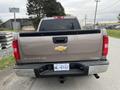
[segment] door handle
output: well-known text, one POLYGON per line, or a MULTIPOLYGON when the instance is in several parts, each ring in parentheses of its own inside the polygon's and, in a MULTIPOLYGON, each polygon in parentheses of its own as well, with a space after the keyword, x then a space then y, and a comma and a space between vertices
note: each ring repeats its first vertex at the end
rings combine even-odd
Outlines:
POLYGON ((63 44, 68 42, 68 37, 53 37, 53 43, 56 44, 63 44))

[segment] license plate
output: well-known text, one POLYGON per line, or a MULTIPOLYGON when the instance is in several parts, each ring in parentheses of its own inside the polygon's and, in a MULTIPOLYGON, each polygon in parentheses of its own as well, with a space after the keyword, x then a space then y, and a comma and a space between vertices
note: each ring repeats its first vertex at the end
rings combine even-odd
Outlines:
POLYGON ((64 63, 66 64, 54 64, 54 71, 69 71, 70 70, 70 66, 69 63, 64 63))

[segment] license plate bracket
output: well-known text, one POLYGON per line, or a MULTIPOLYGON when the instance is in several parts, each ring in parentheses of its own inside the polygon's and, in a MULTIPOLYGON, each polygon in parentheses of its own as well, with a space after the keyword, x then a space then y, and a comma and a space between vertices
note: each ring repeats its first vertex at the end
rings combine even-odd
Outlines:
POLYGON ((70 69, 70 64, 68 63, 63 63, 61 64, 54 64, 54 71, 69 71, 70 69))

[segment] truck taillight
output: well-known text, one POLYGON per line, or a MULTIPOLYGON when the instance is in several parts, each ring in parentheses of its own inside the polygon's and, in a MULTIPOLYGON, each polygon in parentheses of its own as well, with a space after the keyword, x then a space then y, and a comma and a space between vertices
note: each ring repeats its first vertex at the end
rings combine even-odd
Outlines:
POLYGON ((105 58, 108 54, 108 46, 109 40, 107 35, 106 35, 104 36, 103 37, 103 56, 105 56, 105 58))
POLYGON ((54 19, 64 19, 64 16, 54 16, 54 19))
POLYGON ((18 44, 18 40, 13 40, 12 44, 14 57, 15 57, 16 61, 20 60, 20 56, 18 44))

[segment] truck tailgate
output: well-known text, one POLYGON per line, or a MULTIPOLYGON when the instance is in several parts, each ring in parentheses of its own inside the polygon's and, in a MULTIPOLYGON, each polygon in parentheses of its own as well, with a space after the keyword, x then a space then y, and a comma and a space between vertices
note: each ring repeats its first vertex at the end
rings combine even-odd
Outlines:
POLYGON ((50 33, 46 35, 38 33, 21 33, 19 36, 18 41, 19 39, 20 54, 21 58, 20 62, 24 62, 28 63, 35 62, 49 62, 66 61, 72 61, 89 60, 100 59, 102 56, 102 43, 103 43, 102 39, 103 37, 100 30, 92 30, 90 31, 79 31, 66 33, 54 33, 50 34, 50 33), (67 40, 66 42, 62 42, 60 41, 59 43, 55 43, 53 38, 66 38, 67 40), (60 51, 55 50, 55 48, 60 47, 60 46, 65 47, 66 47, 66 50, 60 51))

